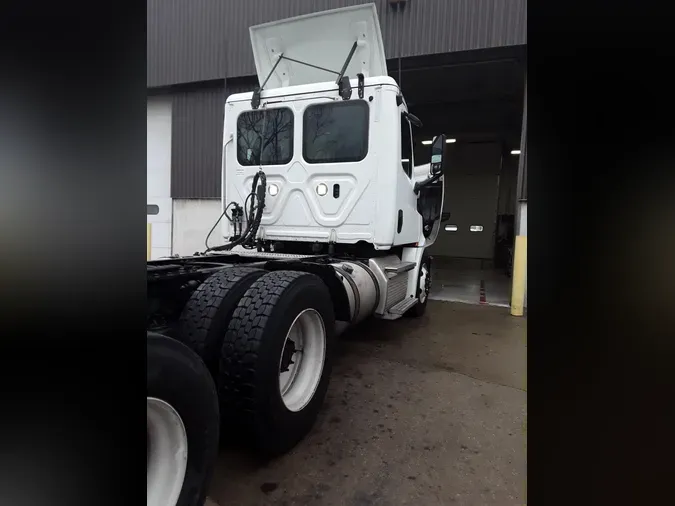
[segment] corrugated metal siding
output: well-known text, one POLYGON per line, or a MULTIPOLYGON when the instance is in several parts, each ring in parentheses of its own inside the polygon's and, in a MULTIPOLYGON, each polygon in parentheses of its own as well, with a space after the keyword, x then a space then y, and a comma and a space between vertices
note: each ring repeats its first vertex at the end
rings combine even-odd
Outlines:
POLYGON ((248 92, 252 91, 256 88, 258 84, 256 76, 249 76, 245 77, 236 78, 232 79, 228 79, 226 85, 226 96, 233 94, 248 92))
MULTIPOLYGON (((248 28, 253 25, 303 14, 366 3, 370 0, 190 0, 148 0, 148 87, 255 74, 248 28)), ((403 8, 390 5, 388 0, 376 0, 387 58, 393 58, 526 44, 527 0, 408 0, 403 8)))
POLYGON ((173 100, 171 194, 172 198, 219 198, 221 191, 221 173, 224 107, 226 97, 231 94, 252 91, 257 83, 255 77, 233 79, 227 82, 202 84, 193 89, 180 89, 172 92, 173 100))
POLYGON ((176 91, 173 95, 172 156, 171 185, 172 198, 218 198, 220 194, 224 104, 225 96, 225 82, 193 90, 176 91))
POLYGON ((222 0, 147 0, 147 87, 153 87, 223 78, 227 75, 226 55, 227 47, 227 23, 224 12, 227 2, 222 0))
MULTIPOLYGON (((526 44, 526 0, 408 0, 403 8, 390 5, 388 0, 375 0, 384 41, 386 58, 392 58, 526 44)), ((228 76, 255 74, 255 70, 248 31, 249 26, 279 19, 335 8, 368 3, 369 0, 283 0, 272 2, 268 0, 228 0, 227 5, 228 33, 228 76)))

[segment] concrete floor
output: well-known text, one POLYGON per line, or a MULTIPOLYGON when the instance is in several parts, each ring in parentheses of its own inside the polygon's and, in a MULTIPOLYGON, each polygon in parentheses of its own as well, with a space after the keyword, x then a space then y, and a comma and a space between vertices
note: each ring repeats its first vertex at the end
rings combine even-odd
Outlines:
POLYGON ((293 505, 357 506, 436 505, 521 505, 526 503, 526 318, 512 318, 505 308, 431 301, 423 318, 365 322, 342 337, 325 405, 312 432, 292 453, 269 463, 258 462, 251 456, 232 450, 222 451, 211 487, 211 499, 220 506, 293 505))
POLYGON ((501 307, 510 307, 512 281, 506 274, 504 269, 496 269, 491 266, 491 262, 482 263, 478 260, 446 259, 442 257, 434 257, 432 268, 433 283, 430 298, 436 300, 474 304, 491 305, 501 307))

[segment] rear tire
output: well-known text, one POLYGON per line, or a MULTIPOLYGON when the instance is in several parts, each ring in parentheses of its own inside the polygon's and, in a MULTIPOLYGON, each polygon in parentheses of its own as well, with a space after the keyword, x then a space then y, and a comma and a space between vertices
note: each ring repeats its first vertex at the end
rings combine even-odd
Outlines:
POLYGON ((216 388, 209 372, 199 357, 185 345, 160 334, 147 333, 148 454, 148 487, 147 506, 203 506, 217 456, 219 433, 219 410, 216 388), (172 467, 180 469, 178 473, 169 473, 168 480, 165 470, 172 467), (167 424, 162 412, 169 414, 167 424), (177 490, 181 490, 176 501, 175 497, 177 490))
POLYGON ((312 428, 325 397, 331 373, 335 322, 332 301, 327 287, 317 275, 293 271, 274 271, 266 274, 254 282, 241 300, 230 321, 223 345, 218 384, 221 405, 229 420, 234 420, 237 434, 245 433, 254 449, 267 456, 275 456, 285 453, 295 446, 312 428), (289 389, 288 377, 292 367, 297 369, 298 385, 306 385, 297 390, 289 389), (303 352, 294 352, 297 341, 302 343, 303 352), (298 395, 281 394, 284 387, 298 395), (282 369, 285 375, 280 378, 282 369))
POLYGON ((229 321, 241 298, 254 281, 267 272, 263 270, 245 267, 225 268, 213 274, 204 281, 191 295, 183 310, 179 320, 179 330, 177 334, 178 339, 189 347, 200 356, 215 379, 218 375, 218 368, 223 339, 228 327, 229 321))

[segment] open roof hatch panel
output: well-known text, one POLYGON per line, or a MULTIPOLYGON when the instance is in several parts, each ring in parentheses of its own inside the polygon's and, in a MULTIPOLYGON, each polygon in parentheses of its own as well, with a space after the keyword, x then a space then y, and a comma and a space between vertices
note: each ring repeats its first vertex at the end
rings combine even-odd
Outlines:
POLYGON ((357 6, 324 11, 250 27, 250 35, 259 83, 263 84, 281 54, 289 58, 334 71, 333 73, 284 59, 278 65, 265 86, 267 89, 313 83, 334 81, 341 69, 354 43, 357 42, 357 48, 344 74, 353 77, 358 73, 363 73, 367 77, 388 75, 382 37, 375 5, 371 3, 357 6))

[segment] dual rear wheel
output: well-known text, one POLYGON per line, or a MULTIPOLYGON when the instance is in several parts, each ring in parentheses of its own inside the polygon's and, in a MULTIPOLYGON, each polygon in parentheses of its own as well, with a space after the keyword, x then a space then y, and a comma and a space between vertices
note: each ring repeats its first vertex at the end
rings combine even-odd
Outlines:
POLYGON ((225 434, 245 434, 247 443, 261 453, 272 456, 287 452, 309 432, 317 416, 327 390, 331 370, 335 319, 330 295, 323 281, 317 275, 293 271, 267 271, 245 267, 220 270, 207 279, 193 294, 185 307, 180 322, 178 337, 201 356, 216 381, 225 434))
MULTIPOLYGON (((315 421, 326 394, 332 366, 335 320, 329 289, 317 275, 294 271, 266 271, 245 266, 220 270, 211 276, 192 294, 180 318, 178 337, 182 343, 161 335, 148 333, 147 350, 147 506, 198 506, 204 503, 218 448, 219 435, 236 434, 238 439, 245 434, 248 445, 268 456, 283 454, 291 449, 308 433, 315 421)), ((418 284, 418 304, 410 310, 416 317, 424 314, 430 283, 430 259, 424 258, 418 284)))

